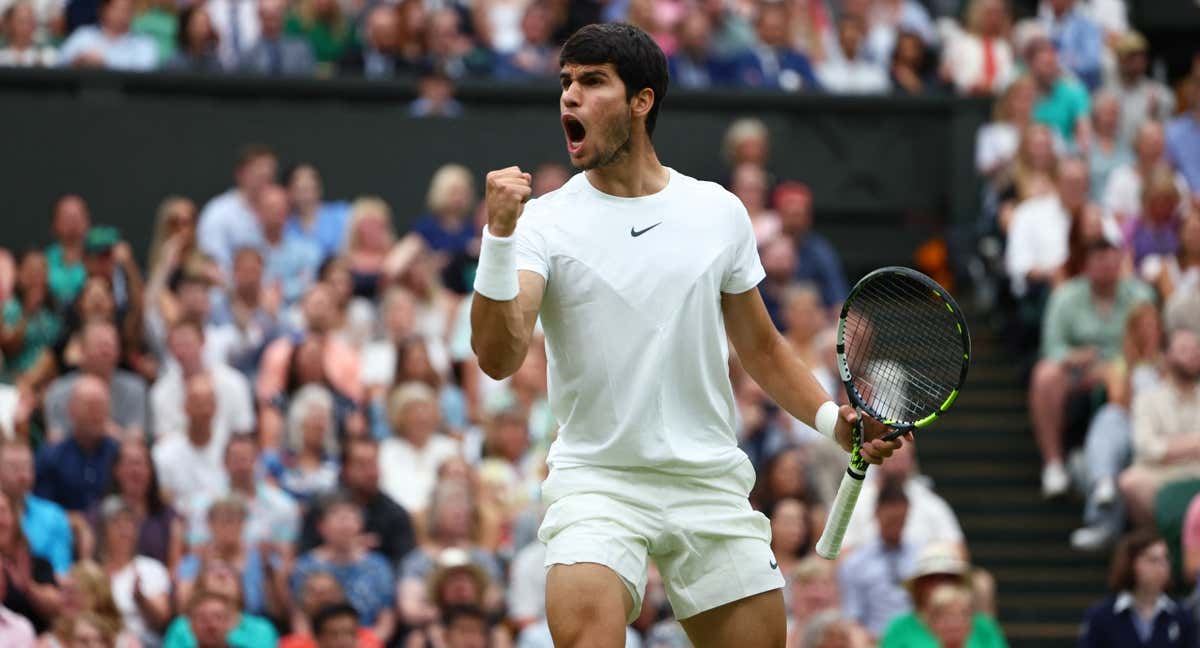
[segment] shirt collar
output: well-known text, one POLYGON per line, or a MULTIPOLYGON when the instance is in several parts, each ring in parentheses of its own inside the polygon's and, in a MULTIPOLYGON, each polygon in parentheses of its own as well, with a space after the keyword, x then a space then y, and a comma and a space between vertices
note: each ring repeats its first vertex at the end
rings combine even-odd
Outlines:
MULTIPOLYGON (((1114 614, 1119 614, 1133 607, 1134 599, 1132 593, 1126 590, 1121 592, 1116 598, 1113 608, 1114 614)), ((1176 610, 1177 604, 1164 594, 1161 594, 1155 602, 1154 617, 1157 617, 1162 612, 1172 613, 1176 610)))

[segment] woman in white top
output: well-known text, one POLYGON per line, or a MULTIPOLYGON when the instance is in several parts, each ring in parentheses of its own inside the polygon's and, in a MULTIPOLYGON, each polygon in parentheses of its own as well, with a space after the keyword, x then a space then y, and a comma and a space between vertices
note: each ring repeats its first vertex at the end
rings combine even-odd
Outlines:
POLYGON ((110 579, 112 594, 123 619, 124 627, 139 638, 143 646, 150 648, 160 645, 163 630, 170 619, 169 593, 170 587, 169 575, 164 565, 157 560, 136 554, 138 527, 134 511, 120 496, 108 496, 101 505, 101 521, 98 535, 100 539, 99 554, 104 569, 110 579))
POLYGON ((9 67, 54 67, 58 60, 58 51, 53 47, 38 45, 36 40, 37 21, 32 3, 21 1, 10 6, 3 14, 1 23, 9 26, 5 35, 7 43, 0 51, 0 66, 9 67))
POLYGON ((973 95, 994 95, 1008 86, 1016 72, 1014 57, 1008 34, 1011 18, 1005 0, 972 0, 966 12, 966 30, 954 30, 943 53, 943 70, 960 94, 973 95))

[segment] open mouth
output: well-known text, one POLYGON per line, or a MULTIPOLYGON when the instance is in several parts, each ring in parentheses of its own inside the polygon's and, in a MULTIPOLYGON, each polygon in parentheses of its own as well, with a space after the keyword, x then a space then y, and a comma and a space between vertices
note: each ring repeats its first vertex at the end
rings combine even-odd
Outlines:
POLYGON ((581 148, 586 135, 586 129, 582 122, 576 117, 568 114, 562 116, 562 121, 567 141, 568 149, 569 153, 574 154, 581 148))

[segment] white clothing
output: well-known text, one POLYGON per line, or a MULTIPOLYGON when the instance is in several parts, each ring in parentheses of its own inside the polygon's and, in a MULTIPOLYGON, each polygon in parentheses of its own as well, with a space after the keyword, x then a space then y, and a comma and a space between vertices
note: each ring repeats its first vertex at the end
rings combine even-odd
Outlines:
MULTIPOLYGON (((216 411, 213 421, 213 443, 222 450, 233 433, 246 433, 255 431, 255 415, 250 384, 240 372, 222 363, 207 363, 212 377, 216 404, 216 411)), ((184 409, 186 390, 182 369, 172 359, 151 389, 150 396, 151 417, 155 438, 159 440, 186 433, 187 419, 184 409)))
POLYGON ((511 619, 540 619, 545 617, 545 598, 546 570, 544 566, 546 554, 546 546, 541 542, 534 540, 517 552, 510 567, 509 582, 508 612, 511 619))
POLYGON ((204 7, 210 18, 214 30, 218 36, 218 45, 217 54, 222 66, 228 70, 232 70, 238 66, 242 54, 256 46, 261 36, 261 26, 258 13, 258 3, 254 0, 206 0, 204 7))
POLYGON ((58 60, 58 51, 52 47, 40 46, 34 46, 21 51, 15 49, 11 47, 0 48, 0 67, 52 67, 56 65, 58 60))
MULTIPOLYGON (((984 40, 977 35, 962 31, 958 31, 950 38, 943 54, 943 63, 949 66, 956 90, 961 93, 966 93, 974 89, 983 82, 985 67, 985 53, 984 40)), ((1002 39, 993 39, 991 44, 993 53, 994 73, 989 89, 993 94, 999 94, 1013 79, 1016 73, 1016 67, 1012 49, 1008 42, 1002 39)))
POLYGON ((728 376, 728 351, 720 294, 739 294, 754 288, 764 278, 748 213, 736 197, 718 185, 669 170, 669 184, 654 195, 632 198, 612 197, 594 188, 584 173, 577 174, 560 189, 528 203, 516 229, 517 267, 547 278, 540 319, 546 336, 550 403, 561 428, 546 460, 552 471, 573 466, 648 468, 698 477, 724 475, 747 459, 737 446, 735 404, 728 376))
POLYGON ((206 493, 217 497, 227 489, 227 476, 223 464, 223 446, 219 446, 214 437, 205 447, 194 446, 184 433, 161 438, 153 447, 152 456, 162 489, 172 502, 183 502, 199 493, 206 493))
MULTIPOLYGON (((920 476, 907 479, 903 487, 909 506, 901 538, 903 543, 919 550, 934 543, 956 543, 964 541, 964 535, 955 515, 948 503, 931 489, 920 476)), ((870 477, 878 474, 869 472, 868 477, 862 488, 843 541, 843 550, 861 546, 879 538, 879 528, 875 513, 880 479, 870 477)))
MULTIPOLYGON (((1142 210, 1142 180, 1137 171, 1135 164, 1129 163, 1118 167, 1111 172, 1103 196, 1103 205, 1106 216, 1115 220, 1119 223, 1125 223, 1141 214, 1142 210)), ((1190 193, 1186 180, 1181 174, 1176 174, 1176 185, 1181 197, 1186 198, 1190 193)))
POLYGON ((380 489, 408 511, 415 513, 427 509, 436 482, 438 467, 446 460, 460 453, 459 443, 449 437, 435 433, 422 449, 418 449, 402 438, 392 437, 381 442, 379 453, 380 477, 380 489))
POLYGON ((880 64, 863 60, 830 59, 817 66, 816 75, 824 90, 834 94, 884 94, 890 90, 890 83, 886 69, 880 64))
POLYGON ((61 46, 59 64, 64 66, 73 64, 79 56, 92 52, 99 52, 103 58, 105 68, 115 70, 138 71, 151 71, 158 65, 158 51, 154 40, 147 36, 138 34, 126 33, 112 39, 96 25, 86 25, 75 30, 61 46))
POLYGON ((1019 146, 1020 132, 1016 126, 1008 122, 991 122, 981 127, 977 133, 975 158, 976 170, 982 174, 989 172, 994 173, 996 168, 1011 163, 1015 158, 1019 146))
POLYGON ((112 575, 110 581, 112 597, 121 614, 124 629, 141 638, 144 645, 147 638, 158 638, 157 634, 150 629, 139 610, 134 598, 135 571, 142 593, 147 597, 167 594, 170 590, 170 579, 168 571, 163 564, 152 558, 138 555, 130 563, 112 575))
POLYGON ((1027 291, 1027 274, 1033 270, 1052 271, 1066 263, 1069 253, 1069 233, 1071 218, 1055 193, 1047 196, 1032 198, 1021 203, 1014 209, 1009 229, 1006 250, 1005 266, 1012 284, 1013 292, 1019 298, 1027 291))
MULTIPOLYGON (((237 189, 231 189, 210 200, 204 207, 199 216, 196 237, 201 250, 218 264, 222 271, 227 273, 231 272, 233 257, 238 249, 244 247, 252 247, 261 251, 264 243, 258 218, 248 203, 237 189)), ((247 0, 234 0, 242 3, 247 0)))

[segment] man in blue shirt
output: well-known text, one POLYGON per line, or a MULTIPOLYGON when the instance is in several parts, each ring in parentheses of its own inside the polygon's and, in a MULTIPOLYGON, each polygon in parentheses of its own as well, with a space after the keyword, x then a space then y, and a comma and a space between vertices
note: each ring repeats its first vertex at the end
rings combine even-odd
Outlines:
POLYGON ((267 285, 278 284, 282 290, 283 306, 290 306, 300 299, 315 280, 322 258, 321 250, 305 238, 287 234, 285 228, 289 206, 287 192, 279 185, 270 185, 261 192, 255 208, 257 218, 263 237, 263 255, 264 269, 263 278, 267 285))
POLYGON ((1066 68, 1076 75, 1091 90, 1097 89, 1101 80, 1101 67, 1104 48, 1103 32, 1098 25, 1076 7, 1076 0, 1050 0, 1044 6, 1039 16, 1039 20, 1060 56, 1066 68))
POLYGON ((288 178, 288 191, 293 211, 285 227, 284 236, 298 236, 318 246, 322 254, 322 260, 341 254, 350 211, 349 206, 345 201, 322 202, 323 186, 321 176, 315 167, 309 164, 300 164, 292 170, 288 178))
POLYGON ((1187 182, 1194 201, 1200 204, 1200 85, 1193 85, 1192 110, 1173 119, 1166 128, 1166 139, 1167 157, 1175 168, 1183 175, 1187 182))
POLYGON ((234 253, 242 247, 261 247, 262 236, 253 212, 253 206, 263 188, 275 182, 277 167, 277 158, 271 150, 260 145, 250 145, 242 152, 235 169, 235 187, 210 200, 200 213, 196 236, 200 249, 217 263, 225 274, 231 270, 234 253))
POLYGON ((794 240, 797 251, 796 279, 813 283, 819 288, 823 304, 831 315, 839 310, 849 290, 839 255, 826 238, 812 230, 812 197, 808 186, 798 182, 784 182, 776 189, 773 196, 783 233, 794 240))
POLYGON ((120 446, 110 433, 117 428, 109 417, 109 399, 108 386, 98 377, 83 374, 74 384, 69 409, 73 429, 71 436, 59 443, 43 447, 38 454, 36 488, 37 495, 55 502, 70 512, 82 512, 101 497, 108 487, 111 466, 120 446))
POLYGON ((765 3, 760 6, 756 29, 759 42, 735 64, 738 83, 743 86, 775 89, 790 92, 819 90, 820 86, 809 59, 805 54, 794 49, 789 42, 788 22, 788 10, 783 3, 765 3))
POLYGON ((33 454, 28 444, 17 441, 9 441, 0 446, 0 488, 18 508, 22 528, 33 554, 50 562, 57 574, 61 575, 67 572, 72 564, 72 534, 66 513, 58 504, 32 494, 35 477, 33 454))
POLYGON ((904 543, 902 535, 908 511, 908 500, 901 482, 889 480, 880 487, 875 513, 879 526, 879 537, 855 551, 839 564, 838 581, 843 613, 865 627, 875 638, 879 638, 892 620, 912 610, 912 601, 903 584, 908 577, 920 548, 904 543))

